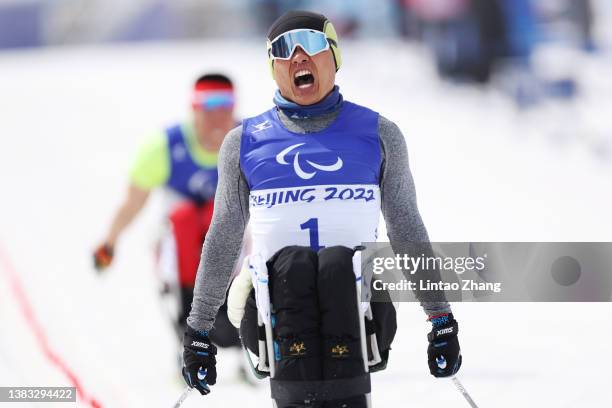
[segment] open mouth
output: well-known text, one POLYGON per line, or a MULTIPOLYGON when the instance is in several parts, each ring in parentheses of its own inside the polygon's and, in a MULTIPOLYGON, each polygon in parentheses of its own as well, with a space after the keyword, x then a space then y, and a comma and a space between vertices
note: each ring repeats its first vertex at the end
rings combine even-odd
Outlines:
POLYGON ((294 74, 294 84, 299 88, 305 88, 311 86, 314 82, 314 77, 310 70, 303 69, 298 71, 294 74))

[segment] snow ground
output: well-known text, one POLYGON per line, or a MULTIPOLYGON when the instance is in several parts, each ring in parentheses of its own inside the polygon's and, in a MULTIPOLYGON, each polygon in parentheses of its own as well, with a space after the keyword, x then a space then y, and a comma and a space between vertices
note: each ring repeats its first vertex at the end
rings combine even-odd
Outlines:
MULTIPOLYGON (((81 379, 84 387, 106 407, 171 407, 183 388, 175 363, 176 344, 157 297, 151 253, 162 203, 158 196, 121 240, 114 266, 105 276, 94 275, 90 260, 91 249, 102 236, 124 190, 127 171, 138 144, 149 133, 187 114, 190 81, 200 72, 218 68, 234 76, 238 85, 240 115, 253 115, 269 107, 274 89, 261 44, 217 43, 207 42, 20 51, 0 54, 0 172, 1 176, 0 249, 16 269, 51 345, 81 379)), ((604 155, 611 142, 612 85, 610 56, 574 57, 575 69, 585 89, 577 103, 551 103, 522 114, 498 92, 441 85, 421 52, 409 46, 356 43, 343 45, 344 65, 337 79, 346 98, 372 107, 397 123, 406 135, 421 212, 433 241, 612 241, 612 155, 604 155)), ((480 407, 612 407, 606 349, 612 330, 611 304, 455 304, 464 359, 460 377, 480 407)), ((405 304, 400 309, 400 326, 387 371, 373 376, 375 407, 467 406, 450 381, 430 378, 425 360, 427 323, 417 305, 405 304)), ((0 272, 0 385, 68 385, 66 377, 46 361, 21 315, 7 280, 0 272)), ((239 356, 223 353, 219 356, 219 383, 205 399, 191 395, 184 407, 270 406, 267 386, 249 387, 239 383, 235 371, 239 356)))

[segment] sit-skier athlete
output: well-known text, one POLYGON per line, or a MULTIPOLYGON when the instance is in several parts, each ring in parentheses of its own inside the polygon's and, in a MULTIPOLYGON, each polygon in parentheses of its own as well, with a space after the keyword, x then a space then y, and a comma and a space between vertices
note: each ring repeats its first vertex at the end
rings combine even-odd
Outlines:
MULTIPOLYGON (((324 15, 293 10, 275 20, 267 35, 269 64, 278 89, 274 97, 275 107, 255 117, 247 119, 225 137, 219 156, 219 180, 212 223, 202 253, 191 310, 185 335, 183 376, 190 386, 206 395, 217 379, 215 349, 208 336, 218 309, 223 304, 234 265, 238 258, 247 221, 251 228, 252 254, 265 258, 272 315, 275 379, 308 383, 348 379, 365 375, 360 346, 360 324, 352 259, 354 246, 375 241, 381 210, 385 220, 389 238, 394 250, 406 243, 428 243, 428 236, 418 211, 404 136, 395 124, 370 109, 345 101, 335 85, 335 75, 341 64, 336 32, 324 15)), ((437 377, 452 376, 462 364, 457 334, 458 327, 445 298, 425 299, 420 296, 421 303, 434 327, 429 335, 428 360, 431 373, 437 377)), ((250 351, 257 354, 258 331, 256 301, 250 285, 239 285, 241 274, 230 287, 228 303, 230 321, 240 325, 241 339, 250 351)), ((396 328, 395 310, 391 303, 372 303, 378 348, 381 356, 387 359, 396 328)), ((357 408, 368 406, 365 392, 356 389, 349 397, 334 400, 307 402, 308 406, 357 408)), ((304 406, 304 400, 275 399, 276 407, 304 406)))

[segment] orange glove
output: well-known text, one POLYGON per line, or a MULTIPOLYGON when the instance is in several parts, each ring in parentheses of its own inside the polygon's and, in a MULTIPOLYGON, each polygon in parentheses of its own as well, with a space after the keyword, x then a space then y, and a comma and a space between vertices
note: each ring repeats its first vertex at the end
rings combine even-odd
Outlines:
POLYGON ((107 244, 101 244, 95 251, 93 255, 94 266, 98 272, 100 272, 107 268, 112 263, 113 257, 113 253, 114 251, 112 246, 107 244))

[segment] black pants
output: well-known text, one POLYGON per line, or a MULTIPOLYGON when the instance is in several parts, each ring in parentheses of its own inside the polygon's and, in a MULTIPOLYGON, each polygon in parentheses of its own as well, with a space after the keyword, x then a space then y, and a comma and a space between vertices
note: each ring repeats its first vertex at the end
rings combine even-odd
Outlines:
MULTIPOLYGON (((349 378, 363 374, 364 370, 361 354, 359 317, 352 260, 353 250, 339 246, 321 249, 318 254, 306 247, 291 246, 283 248, 268 261, 269 287, 272 305, 276 373, 275 378, 281 380, 302 381, 349 378)), ((248 298, 240 331, 243 342, 253 353, 258 354, 257 310, 253 291, 248 298)), ((378 303, 376 307, 382 324, 378 341, 381 353, 387 353, 396 331, 395 308, 389 303, 378 303)), ((358 396, 343 400, 331 401, 314 406, 330 408, 334 407, 361 408, 366 406, 365 396, 358 396)), ((303 406, 303 401, 283 402, 277 401, 279 408, 303 406)))
MULTIPOLYGON (((216 317, 213 329, 209 333, 210 340, 216 345, 220 347, 236 347, 240 346, 240 342, 237 329, 231 323, 227 315, 227 303, 226 302, 220 307, 216 317)), ((179 312, 178 323, 179 331, 178 335, 182 339, 186 323, 186 320, 189 315, 193 298, 194 287, 180 286, 181 308, 179 312)))

